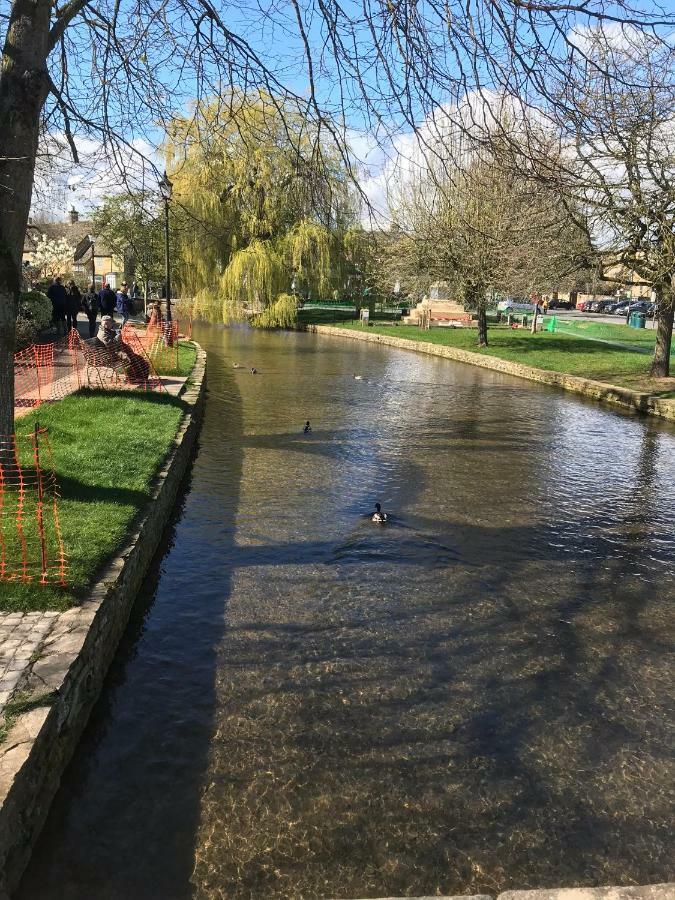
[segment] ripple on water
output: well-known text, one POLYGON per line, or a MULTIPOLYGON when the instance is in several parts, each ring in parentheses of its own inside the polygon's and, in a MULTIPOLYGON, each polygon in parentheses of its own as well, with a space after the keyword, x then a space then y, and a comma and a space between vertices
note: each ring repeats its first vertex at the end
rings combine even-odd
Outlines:
POLYGON ((673 848, 670 820, 672 681, 668 663, 675 554, 675 436, 671 430, 528 383, 422 355, 299 334, 267 334, 201 327, 194 332, 209 352, 209 400, 189 494, 159 575, 154 600, 115 668, 95 721, 73 764, 19 898, 338 897, 492 893, 513 888, 667 881, 673 848), (393 518, 378 529, 364 517, 378 500, 393 518), (234 361, 259 368, 260 376, 231 368, 234 361))

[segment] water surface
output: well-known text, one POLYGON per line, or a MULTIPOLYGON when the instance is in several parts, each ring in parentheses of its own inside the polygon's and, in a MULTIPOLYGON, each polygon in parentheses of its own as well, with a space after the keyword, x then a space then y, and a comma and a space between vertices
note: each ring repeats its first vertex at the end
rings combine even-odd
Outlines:
POLYGON ((672 694, 668 657, 675 561, 675 433, 672 429, 507 376, 414 353, 303 334, 271 334, 202 326, 195 333, 209 354, 209 393, 199 451, 163 554, 149 577, 100 702, 66 777, 18 896, 28 898, 337 898, 492 892, 513 888, 658 882, 671 878, 672 694), (386 528, 373 526, 364 515, 378 499, 393 516, 386 528))

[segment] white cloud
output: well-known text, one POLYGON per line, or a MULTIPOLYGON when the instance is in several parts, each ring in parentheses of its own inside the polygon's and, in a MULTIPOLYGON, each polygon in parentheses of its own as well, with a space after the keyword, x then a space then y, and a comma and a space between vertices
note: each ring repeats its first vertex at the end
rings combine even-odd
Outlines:
POLYGON ((66 219, 68 210, 73 207, 84 217, 107 195, 142 189, 156 189, 156 170, 162 168, 162 162, 156 148, 145 140, 134 140, 127 146, 113 148, 88 137, 76 137, 75 142, 80 162, 75 163, 63 133, 54 135, 41 145, 35 176, 32 206, 32 216, 55 220, 66 219))

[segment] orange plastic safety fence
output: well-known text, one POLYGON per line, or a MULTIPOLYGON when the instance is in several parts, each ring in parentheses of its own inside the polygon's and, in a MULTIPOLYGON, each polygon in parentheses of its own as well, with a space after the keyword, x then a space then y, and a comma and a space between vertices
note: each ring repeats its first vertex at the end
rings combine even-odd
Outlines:
POLYGON ((166 391, 153 363, 135 329, 127 323, 123 328, 121 334, 121 341, 124 353, 127 359, 126 376, 129 381, 147 390, 166 391))
POLYGON ((51 389, 54 372, 54 344, 39 344, 33 345, 14 355, 14 377, 15 407, 22 409, 28 409, 37 407, 47 400, 51 399, 51 389))
MULTIPOLYGON (((49 344, 34 345, 15 355, 15 412, 17 416, 45 402, 59 400, 83 387, 107 389, 141 388, 145 390, 165 390, 151 356, 133 328, 127 324, 123 330, 121 340, 107 347, 95 340, 84 341, 75 329, 61 339, 49 344)), ((175 351, 177 361, 177 346, 175 351)))
POLYGON ((53 584, 66 585, 67 566, 58 514, 58 491, 51 448, 47 430, 36 425, 32 431, 22 436, 0 436, 0 581, 19 581, 25 583, 53 584))
POLYGON ((146 330, 144 341, 149 356, 153 361, 155 366, 164 370, 177 370, 178 364, 179 323, 176 319, 169 322, 165 320, 155 324, 149 324, 146 330))

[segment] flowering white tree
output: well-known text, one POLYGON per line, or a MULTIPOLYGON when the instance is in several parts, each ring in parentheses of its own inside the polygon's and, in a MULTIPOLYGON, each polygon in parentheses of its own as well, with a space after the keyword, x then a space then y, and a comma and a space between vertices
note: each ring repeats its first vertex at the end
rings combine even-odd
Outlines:
POLYGON ((39 277, 47 276, 54 277, 65 270, 71 270, 73 261, 74 248, 65 238, 51 239, 45 234, 40 233, 31 266, 39 277))

